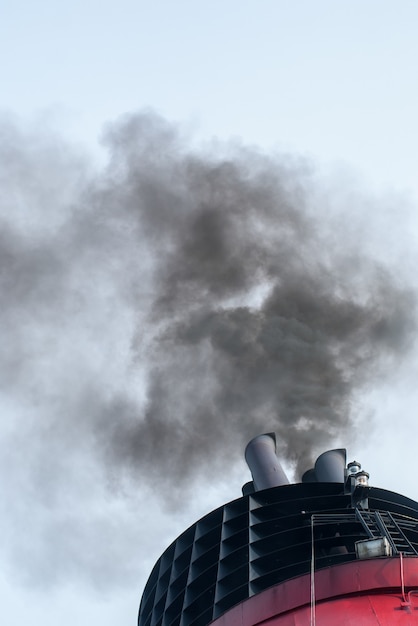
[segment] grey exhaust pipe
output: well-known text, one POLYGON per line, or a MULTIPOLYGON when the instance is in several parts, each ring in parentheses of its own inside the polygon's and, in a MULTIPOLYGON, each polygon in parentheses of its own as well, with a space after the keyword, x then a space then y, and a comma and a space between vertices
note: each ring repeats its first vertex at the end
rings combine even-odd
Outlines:
POLYGON ((258 436, 251 440, 246 447, 245 452, 245 458, 252 474, 255 491, 286 485, 289 481, 276 455, 276 437, 274 433, 266 433, 258 436))

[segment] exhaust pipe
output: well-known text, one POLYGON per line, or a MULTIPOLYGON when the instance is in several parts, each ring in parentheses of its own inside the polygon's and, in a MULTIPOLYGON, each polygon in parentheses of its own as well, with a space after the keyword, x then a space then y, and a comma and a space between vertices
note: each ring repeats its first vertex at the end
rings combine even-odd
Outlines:
POLYGON ((251 472, 255 491, 286 485, 289 481, 276 455, 276 437, 274 433, 266 433, 258 436, 251 440, 246 447, 245 452, 245 458, 251 472))
POLYGON ((333 449, 325 452, 318 457, 315 463, 315 474, 318 482, 322 482, 345 483, 346 453, 346 449, 333 449))

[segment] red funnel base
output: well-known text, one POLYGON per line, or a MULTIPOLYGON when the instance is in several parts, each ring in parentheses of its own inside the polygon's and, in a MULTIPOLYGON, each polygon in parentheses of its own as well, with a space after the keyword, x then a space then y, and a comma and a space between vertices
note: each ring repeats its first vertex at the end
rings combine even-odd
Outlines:
POLYGON ((313 587, 310 575, 301 576, 277 585, 251 597, 228 611, 212 623, 212 626, 254 626, 262 622, 264 626, 360 626, 407 626, 418 625, 418 557, 393 557, 351 562, 335 566, 315 572, 313 587))

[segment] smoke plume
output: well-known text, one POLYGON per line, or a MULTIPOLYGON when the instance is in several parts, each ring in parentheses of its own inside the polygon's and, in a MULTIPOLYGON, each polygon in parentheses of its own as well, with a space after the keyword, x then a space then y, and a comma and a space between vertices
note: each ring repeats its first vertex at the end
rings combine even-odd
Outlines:
MULTIPOLYGON (((188 482, 190 468, 229 460, 251 436, 270 428, 277 431, 285 455, 305 465, 313 449, 329 444, 335 435, 351 425, 351 406, 359 389, 381 371, 386 359, 401 356, 415 327, 415 295, 386 267, 345 243, 343 230, 326 237, 325 215, 309 206, 309 170, 302 164, 241 147, 218 146, 218 152, 193 150, 175 126, 151 113, 130 117, 108 128, 106 142, 112 158, 104 172, 90 176, 85 164, 69 158, 52 137, 41 146, 40 163, 30 162, 32 152, 41 142, 39 135, 24 146, 25 139, 6 127, 2 159, 14 179, 13 195, 3 194, 3 226, 0 244, 3 295, 2 322, 7 350, 3 358, 2 379, 7 388, 34 387, 29 378, 43 358, 54 367, 55 346, 68 331, 84 342, 86 331, 96 351, 108 352, 106 314, 119 313, 129 324, 132 342, 123 358, 138 362, 139 385, 145 383, 145 403, 122 387, 109 390, 106 374, 94 382, 78 379, 76 363, 68 363, 60 376, 70 381, 73 409, 68 404, 69 389, 63 395, 63 434, 88 431, 113 463, 141 468, 143 476, 188 482), (27 213, 16 219, 18 199, 27 213), (48 343, 41 346, 43 333, 48 335, 48 343), (56 180, 63 182, 66 199, 56 180)), ((37 395, 60 395, 64 385, 52 390, 38 371, 37 395)), ((65 358, 78 360, 77 346, 65 358)))
POLYGON ((312 201, 316 179, 308 163, 282 155, 264 155, 258 149, 229 144, 196 148, 180 129, 152 113, 142 113, 109 126, 104 137, 110 160, 102 170, 53 134, 35 132, 4 121, 0 129, 1 192, 0 199, 1 321, 3 350, 0 359, 2 404, 10 419, 2 434, 4 470, 15 467, 11 489, 19 490, 24 481, 36 494, 38 505, 52 511, 64 506, 69 492, 78 492, 102 462, 111 481, 127 476, 152 485, 157 481, 162 495, 191 484, 197 472, 221 476, 242 453, 244 444, 254 435, 271 430, 277 431, 281 454, 303 471, 315 452, 333 444, 334 437, 352 428, 354 407, 362 390, 383 376, 389 364, 401 359, 415 334, 415 294, 390 265, 367 255, 333 216, 312 201))
POLYGON ((330 237, 322 223, 327 217, 309 207, 309 173, 303 164, 288 162, 284 158, 263 156, 254 150, 239 148, 226 150, 224 155, 193 153, 170 125, 157 119, 136 118, 110 132, 108 138, 112 151, 112 167, 119 172, 114 192, 136 216, 140 240, 147 243, 147 255, 152 259, 151 310, 145 324, 156 329, 148 355, 147 400, 143 414, 117 401, 110 414, 124 415, 122 421, 106 418, 117 457, 169 481, 188 482, 197 468, 212 466, 212 471, 223 471, 249 438, 270 428, 279 434, 281 453, 296 463, 300 472, 311 461, 312 451, 331 444, 335 436, 352 427, 352 405, 362 387, 381 375, 390 358, 400 358, 415 326, 414 296, 389 269, 346 243, 343 227, 330 237))

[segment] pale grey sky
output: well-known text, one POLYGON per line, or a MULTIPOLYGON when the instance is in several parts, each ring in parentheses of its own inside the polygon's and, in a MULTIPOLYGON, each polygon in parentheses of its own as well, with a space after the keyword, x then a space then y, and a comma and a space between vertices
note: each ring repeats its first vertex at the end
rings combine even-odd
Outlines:
POLYGON ((391 185, 416 188, 414 162, 418 99, 416 73, 416 23, 418 10, 413 0, 353 2, 290 0, 179 2, 94 1, 62 3, 44 1, 30 3, 19 1, 1 3, 0 50, 2 59, 0 76, 3 87, 2 108, 28 117, 38 112, 48 114, 78 140, 94 142, 105 122, 142 107, 153 107, 171 119, 194 123, 201 137, 240 137, 244 142, 299 151, 324 161, 347 161, 367 178, 391 185))
MULTIPOLYGON (((1 176, 0 204, 2 224, 0 261, 5 269, 10 257, 15 261, 11 275, 23 277, 24 290, 3 281, 3 359, 9 375, 1 384, 3 416, 0 436, 2 559, 2 624, 16 626, 28 621, 42 625, 135 624, 142 587, 157 556, 182 529, 210 509, 240 495, 240 486, 249 478, 243 464, 232 469, 230 477, 196 486, 184 510, 174 513, 171 502, 164 507, 149 488, 139 483, 137 489, 88 459, 89 437, 100 436, 89 429, 80 437, 53 416, 87 412, 102 385, 110 395, 121 389, 134 397, 142 383, 141 365, 130 361, 131 344, 142 342, 123 286, 133 241, 118 222, 116 230, 124 236, 111 242, 119 254, 114 266, 100 256, 101 267, 90 266, 90 250, 81 237, 83 219, 71 221, 73 230, 59 239, 63 247, 30 248, 27 242, 59 232, 80 181, 94 169, 88 154, 100 155, 99 140, 108 124, 127 114, 152 108, 171 122, 180 122, 193 143, 232 140, 267 151, 288 154, 291 164, 301 162, 313 171, 312 208, 338 215, 347 229, 347 243, 358 239, 365 250, 400 268, 399 283, 415 280, 415 250, 418 237, 417 124, 418 96, 418 6, 415 1, 255 0, 170 1, 90 0, 68 2, 0 0, 1 176), (34 263, 45 278, 45 293, 33 293, 27 278, 34 263), (80 276, 88 277, 77 292, 77 302, 66 298, 68 285, 81 285, 80 276), (80 258, 69 262, 69 253, 76 243, 80 258), (46 456, 55 453, 50 476, 46 456), (14 360, 17 330, 20 361, 14 360), (24 313, 34 311, 35 327, 24 313), (59 323, 64 331, 59 337, 54 330, 59 323), (73 451, 67 458, 65 440, 73 451), (55 276, 59 286, 51 296, 55 276)), ((348 442, 350 456, 359 456, 375 483, 418 499, 414 475, 414 444, 418 431, 415 415, 417 354, 406 365, 399 362, 381 383, 358 399, 359 435, 348 442)), ((138 257, 138 277, 147 265, 145 252, 138 257)), ((111 235, 99 225, 99 238, 111 235)))

